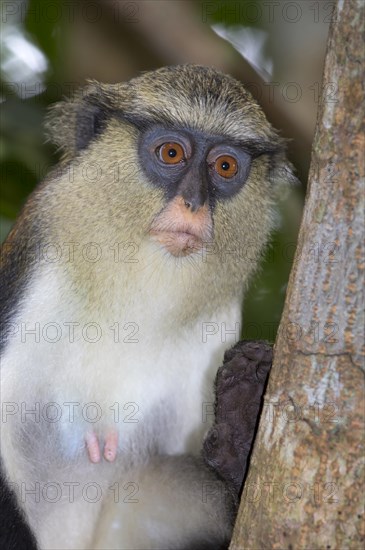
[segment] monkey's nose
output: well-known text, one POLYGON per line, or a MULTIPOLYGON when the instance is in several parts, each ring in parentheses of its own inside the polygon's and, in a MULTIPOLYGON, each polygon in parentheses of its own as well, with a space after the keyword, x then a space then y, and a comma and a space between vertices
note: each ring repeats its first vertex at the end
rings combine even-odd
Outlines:
POLYGON ((191 212, 195 212, 199 210, 203 205, 203 203, 197 198, 192 197, 191 199, 189 198, 182 197, 182 201, 185 208, 191 212))
POLYGON ((178 197, 178 201, 182 208, 186 209, 190 212, 192 213, 196 212, 201 209, 200 208, 204 206, 204 200, 198 196, 195 196, 189 193, 187 193, 183 195, 183 194, 178 197))

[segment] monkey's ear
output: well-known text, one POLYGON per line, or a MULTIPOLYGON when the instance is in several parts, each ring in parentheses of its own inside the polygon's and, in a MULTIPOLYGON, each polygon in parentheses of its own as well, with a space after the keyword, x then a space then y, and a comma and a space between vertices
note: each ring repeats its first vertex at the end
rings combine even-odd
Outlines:
MULTIPOLYGON (((112 113, 118 109, 118 101, 123 95, 123 85, 105 85, 92 80, 87 87, 79 91, 71 98, 51 106, 45 122, 45 128, 48 139, 59 147, 63 154, 63 158, 68 160, 87 147, 91 141, 101 133, 112 113)), ((119 109, 122 107, 119 102, 119 109)))
POLYGON ((285 199, 293 186, 297 186, 301 184, 295 173, 295 169, 291 163, 287 158, 285 148, 284 148, 279 152, 272 156, 269 175, 274 195, 276 200, 280 201, 285 199))

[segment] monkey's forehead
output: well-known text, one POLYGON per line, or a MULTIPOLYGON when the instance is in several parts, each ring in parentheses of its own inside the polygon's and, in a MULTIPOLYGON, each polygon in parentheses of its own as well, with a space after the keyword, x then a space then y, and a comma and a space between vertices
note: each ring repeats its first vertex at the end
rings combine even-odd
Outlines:
POLYGON ((240 82, 229 76, 207 67, 192 65, 182 65, 170 67, 164 67, 155 71, 145 73, 126 84, 110 86, 109 93, 113 94, 113 102, 116 108, 120 108, 127 115, 135 115, 142 119, 159 122, 164 121, 196 129, 211 134, 223 134, 234 139, 263 141, 280 144, 280 139, 267 120, 263 112, 251 95, 240 82))

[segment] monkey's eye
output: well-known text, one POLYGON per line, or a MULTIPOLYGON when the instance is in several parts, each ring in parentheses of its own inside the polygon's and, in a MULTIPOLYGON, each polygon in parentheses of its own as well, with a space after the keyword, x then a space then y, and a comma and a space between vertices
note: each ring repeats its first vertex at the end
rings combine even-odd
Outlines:
POLYGON ((179 143, 173 142, 166 142, 156 149, 156 152, 160 160, 166 164, 177 164, 182 162, 186 160, 185 153, 183 147, 179 143))
POLYGON ((221 177, 228 178, 232 178, 237 173, 238 169, 238 163, 236 159, 232 156, 228 155, 223 155, 218 157, 215 161, 214 165, 214 169, 221 177))

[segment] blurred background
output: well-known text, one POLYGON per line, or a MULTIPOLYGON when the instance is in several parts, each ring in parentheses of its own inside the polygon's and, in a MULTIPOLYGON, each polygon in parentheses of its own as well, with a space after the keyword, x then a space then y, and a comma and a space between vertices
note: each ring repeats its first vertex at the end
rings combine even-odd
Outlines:
MULTIPOLYGON (((73 92, 90 78, 112 83, 128 80, 140 72, 162 66, 189 62, 211 66, 230 74, 243 82, 262 106, 268 118, 284 137, 289 138, 288 155, 295 168, 300 184, 285 195, 281 205, 281 226, 275 233, 259 274, 252 281, 246 300, 243 333, 244 337, 274 340, 282 309, 302 211, 321 86, 323 65, 329 26, 336 2, 299 0, 295 1, 277 0, 206 1, 194 0, 147 0, 135 1, 113 0, 76 1, 70 0, 2 1, 1 10, 1 157, 0 239, 5 238, 25 200, 34 187, 57 161, 57 152, 45 140, 42 124, 48 106, 73 92)), ((330 87, 323 96, 326 101, 334 101, 334 92, 330 87)))

